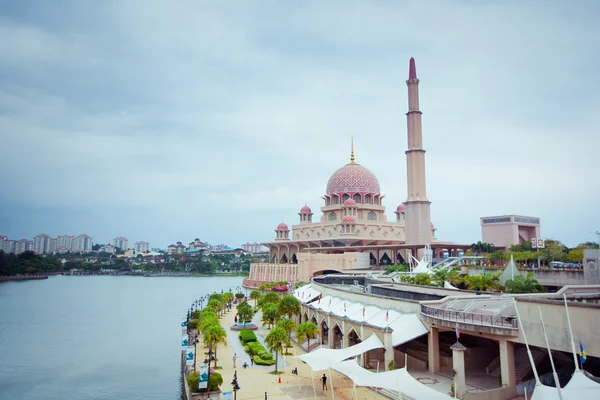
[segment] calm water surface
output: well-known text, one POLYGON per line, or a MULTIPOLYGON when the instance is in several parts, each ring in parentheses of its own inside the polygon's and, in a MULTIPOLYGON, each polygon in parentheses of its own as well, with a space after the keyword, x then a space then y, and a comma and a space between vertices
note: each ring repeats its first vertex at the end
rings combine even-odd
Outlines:
POLYGON ((179 400, 181 393, 180 364, 180 323, 191 303, 201 296, 210 292, 233 289, 241 285, 242 277, 185 277, 177 278, 159 277, 93 276, 85 277, 57 276, 47 280, 0 283, 0 400, 49 400, 108 399, 179 400))

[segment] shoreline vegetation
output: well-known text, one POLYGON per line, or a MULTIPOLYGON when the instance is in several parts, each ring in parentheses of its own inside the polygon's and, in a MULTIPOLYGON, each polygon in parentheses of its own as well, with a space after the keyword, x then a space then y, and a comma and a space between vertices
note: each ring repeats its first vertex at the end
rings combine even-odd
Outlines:
POLYGON ((164 254, 154 258, 151 262, 141 255, 131 258, 118 257, 114 255, 105 255, 93 253, 72 253, 52 255, 39 255, 30 250, 19 254, 9 253, 0 250, 0 278, 15 277, 9 280, 22 280, 26 277, 57 275, 126 275, 159 277, 164 276, 194 276, 198 277, 215 276, 248 276, 250 263, 263 261, 248 255, 222 255, 218 254, 198 255, 170 255, 164 254))

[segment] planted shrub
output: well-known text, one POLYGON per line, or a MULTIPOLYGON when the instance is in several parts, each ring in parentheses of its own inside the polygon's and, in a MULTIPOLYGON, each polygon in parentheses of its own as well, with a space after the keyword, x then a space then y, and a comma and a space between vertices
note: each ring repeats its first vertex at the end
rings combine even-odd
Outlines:
POLYGON ((273 355, 270 353, 265 351, 258 354, 259 357, 264 360, 271 360, 273 359, 273 355))
POLYGON ((218 390, 223 381, 222 375, 216 372, 211 372, 209 379, 208 387, 209 391, 213 391, 218 390))
POLYGON ((196 371, 187 377, 187 382, 189 387, 192 392, 197 392, 201 389, 198 388, 199 382, 199 375, 196 371))
POLYGON ((249 330, 242 330, 239 335, 239 337, 242 342, 248 344, 246 343, 254 342, 257 340, 256 336, 254 332, 249 330))
POLYGON ((245 345, 243 347, 245 352, 248 353, 249 353, 249 346, 245 345))
POLYGON ((266 359, 268 360, 263 359, 259 356, 254 356, 254 360, 255 364, 260 365, 264 365, 268 366, 273 365, 275 364, 275 360, 271 359, 266 359))
POLYGON ((258 356, 261 352, 265 352, 267 350, 257 341, 253 342, 247 343, 250 351, 249 353, 256 356, 257 354, 258 356))

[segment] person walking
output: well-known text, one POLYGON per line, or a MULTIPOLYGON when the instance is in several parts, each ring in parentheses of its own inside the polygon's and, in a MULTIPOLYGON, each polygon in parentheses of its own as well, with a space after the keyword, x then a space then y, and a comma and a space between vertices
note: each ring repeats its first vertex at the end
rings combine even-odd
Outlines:
POLYGON ((236 365, 237 355, 238 354, 234 353, 233 358, 233 367, 236 368, 236 365))
POLYGON ((254 365, 254 356, 252 355, 250 355, 251 365, 254 365))
POLYGON ((327 390, 326 381, 327 383, 327 378, 325 374, 323 374, 322 379, 321 377, 323 388, 323 390, 327 390))

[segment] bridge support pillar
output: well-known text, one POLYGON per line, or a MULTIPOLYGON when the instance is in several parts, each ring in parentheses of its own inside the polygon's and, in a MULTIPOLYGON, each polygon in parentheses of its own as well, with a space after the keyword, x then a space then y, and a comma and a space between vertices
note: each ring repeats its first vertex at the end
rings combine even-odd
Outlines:
POLYGON ((514 347, 514 343, 509 341, 505 339, 499 339, 499 350, 500 356, 501 372, 502 384, 509 388, 511 396, 516 396, 516 381, 515 366, 514 347))
POLYGON ((385 370, 389 370, 389 365, 391 361, 395 360, 395 354, 394 347, 392 344, 392 334, 391 329, 387 328, 384 331, 383 335, 384 353, 384 361, 385 367, 384 365, 385 370))
POLYGON ((453 351, 452 355, 453 363, 454 387, 455 393, 457 398, 462 399, 466 393, 466 377, 464 359, 464 352, 467 348, 458 342, 450 347, 453 351))
POLYGON ((439 341, 439 331, 436 327, 432 327, 428 335, 428 366, 429 372, 434 373, 439 373, 440 371, 439 341))

